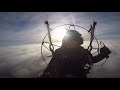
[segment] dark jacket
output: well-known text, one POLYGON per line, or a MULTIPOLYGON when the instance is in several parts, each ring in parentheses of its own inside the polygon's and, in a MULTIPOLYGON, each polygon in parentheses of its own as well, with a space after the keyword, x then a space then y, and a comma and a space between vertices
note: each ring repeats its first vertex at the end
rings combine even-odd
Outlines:
POLYGON ((41 76, 41 78, 62 78, 71 77, 82 78, 86 78, 86 74, 87 74, 89 70, 87 69, 85 69, 86 64, 91 65, 93 64, 91 63, 96 63, 100 61, 106 57, 105 54, 100 54, 96 56, 93 57, 91 53, 87 50, 80 46, 80 47, 72 49, 69 49, 62 47, 56 50, 49 64, 41 76))

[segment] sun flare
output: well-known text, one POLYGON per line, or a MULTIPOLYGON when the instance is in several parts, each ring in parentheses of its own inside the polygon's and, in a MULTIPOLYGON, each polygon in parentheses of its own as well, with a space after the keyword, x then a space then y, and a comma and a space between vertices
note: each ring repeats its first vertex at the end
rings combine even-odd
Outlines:
POLYGON ((55 41, 61 41, 66 33, 67 30, 63 27, 60 27, 56 29, 52 32, 53 38, 55 41))

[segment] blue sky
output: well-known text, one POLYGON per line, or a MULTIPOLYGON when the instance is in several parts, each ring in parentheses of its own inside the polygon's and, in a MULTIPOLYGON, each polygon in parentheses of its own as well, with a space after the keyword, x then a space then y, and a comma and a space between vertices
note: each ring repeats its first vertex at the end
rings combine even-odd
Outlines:
POLYGON ((0 40, 7 40, 11 41, 18 40, 24 41, 37 42, 41 41, 41 40, 47 31, 46 32, 46 27, 44 23, 45 20, 48 20, 51 24, 53 27, 60 24, 74 23, 78 25, 82 26, 88 29, 90 26, 90 25, 94 19, 99 22, 98 23, 96 30, 96 35, 99 35, 100 37, 119 38, 120 30, 120 13, 118 12, 0 12, 0 40))

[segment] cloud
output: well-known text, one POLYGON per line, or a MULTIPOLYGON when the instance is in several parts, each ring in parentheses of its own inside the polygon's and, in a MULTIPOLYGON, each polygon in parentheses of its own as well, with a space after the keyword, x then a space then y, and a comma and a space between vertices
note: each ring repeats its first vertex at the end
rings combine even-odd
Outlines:
POLYGON ((35 38, 39 40, 42 40, 40 39, 41 37, 41 33, 43 33, 43 35, 46 28, 44 24, 44 22, 42 18, 44 17, 45 13, 31 12, 13 12, 7 13, 7 12, 5 13, 0 13, 0 19, 1 17, 0 26, 0 40, 20 40, 27 41, 29 38, 29 42, 31 39, 31 41, 35 41, 35 38))
MULTIPOLYGON (((0 73, 4 73, 2 74, 7 73, 5 74, 9 73, 10 74, 9 78, 10 76, 15 77, 24 77, 22 78, 29 77, 37 77, 37 73, 41 73, 39 71, 43 69, 45 65, 44 65, 45 63, 41 60, 40 49, 40 44, 34 44, 32 45, 13 46, 5 47, 0 47, 0 63, 1 61, 0 66, 0 73)), ((7 74, 6 77, 8 77, 7 74)))
MULTIPOLYGON (((46 66, 45 62, 42 60, 40 50, 40 44, 31 44, 27 45, 12 46, 4 47, 0 47, 0 77, 7 77, 12 78, 10 77, 19 78, 35 78, 38 76, 36 75, 41 75, 46 66)), ((112 52, 109 59, 107 61, 103 66, 93 66, 93 67, 90 74, 88 75, 90 79, 91 78, 119 78, 120 76, 120 60, 119 62, 120 57, 119 53, 120 49, 119 45, 120 40, 114 40, 110 39, 112 40, 106 40, 102 41, 107 45, 105 46, 109 47, 112 52)), ((49 54, 51 53, 47 53, 47 49, 44 49, 43 52, 45 56, 51 55, 49 54)), ((96 64, 100 64, 104 62, 104 60, 98 63, 96 64)))
POLYGON ((46 12, 47 13, 43 12, 38 13, 36 12, 31 13, 29 12, 22 12, 16 13, 18 12, 15 12, 11 13, 0 13, 0 17, 1 19, 0 24, 1 26, 0 31, 1 31, 0 35, 0 39, 5 40, 18 40, 29 41, 27 40, 32 41, 41 41, 41 39, 45 33, 47 33, 46 27, 44 23, 44 21, 47 17, 45 16, 48 16, 48 19, 50 23, 50 27, 52 28, 58 25, 63 24, 72 23, 75 21, 70 18, 75 18, 74 15, 71 14, 71 12, 48 12, 50 13, 46 12))

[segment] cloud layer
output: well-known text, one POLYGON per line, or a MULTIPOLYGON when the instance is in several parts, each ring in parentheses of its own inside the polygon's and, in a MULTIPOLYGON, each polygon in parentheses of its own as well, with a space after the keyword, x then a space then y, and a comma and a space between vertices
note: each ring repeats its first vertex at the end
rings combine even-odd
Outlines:
MULTIPOLYGON (((14 77, 15 78, 35 78, 38 76, 36 75, 41 75, 46 66, 46 65, 42 59, 41 57, 40 50, 40 44, 32 44, 28 45, 13 46, 5 47, 0 47, 0 77, 3 78, 3 77, 8 78, 14 77)), ((112 52, 112 53, 106 63, 102 66, 93 66, 92 70, 91 71, 90 75, 87 76, 90 78, 119 78, 120 76, 120 60, 119 62, 120 58, 119 52, 120 50, 119 44, 120 40, 106 40, 104 41, 106 45, 107 46, 108 46, 112 52)), ((45 56, 49 55, 48 53, 47 55, 47 50, 45 49, 43 50, 45 56)), ((100 64, 104 62, 104 60, 98 63, 96 64, 100 64)))

